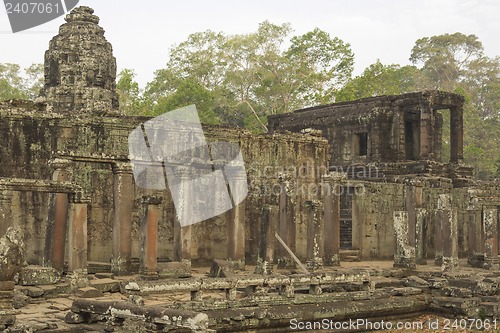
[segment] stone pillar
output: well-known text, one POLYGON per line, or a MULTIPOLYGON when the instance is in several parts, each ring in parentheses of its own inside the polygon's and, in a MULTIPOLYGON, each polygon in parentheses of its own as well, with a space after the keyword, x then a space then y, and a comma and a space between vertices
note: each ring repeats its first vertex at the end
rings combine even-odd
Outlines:
POLYGON ((498 252, 498 215, 496 206, 483 206, 483 214, 484 240, 484 268, 497 270, 500 269, 499 265, 498 252))
MULTIPOLYGON (((280 185, 280 192, 278 201, 278 223, 277 232, 280 237, 287 243, 287 230, 288 226, 287 219, 287 207, 288 195, 287 195, 285 186, 282 182, 280 185)), ((278 242, 276 245, 276 249, 275 253, 278 266, 278 268, 284 268, 288 266, 289 260, 289 256, 285 248, 278 242)))
POLYGON ((427 224, 426 222, 428 218, 428 211, 423 208, 416 208, 416 222, 415 235, 416 239, 415 250, 416 263, 422 265, 427 263, 426 259, 425 242, 425 227, 427 224))
POLYGON ((272 274, 273 268, 274 257, 275 247, 275 235, 276 230, 275 217, 276 219, 278 210, 275 206, 274 209, 269 205, 265 205, 262 207, 261 220, 261 230, 259 246, 259 254, 255 271, 256 274, 268 275, 272 274))
MULTIPOLYGON (((245 212, 246 208, 246 199, 245 199, 230 210, 227 215, 228 217, 227 226, 228 240, 227 247, 228 260, 232 265, 235 268, 244 270, 245 264, 245 222, 246 216, 245 212)), ((246 181, 246 174, 244 179, 236 179, 237 182, 246 181)), ((240 186, 235 186, 236 191, 245 187, 240 186)), ((242 197, 242 194, 233 193, 233 196, 242 197)))
MULTIPOLYGON (((295 234, 294 211, 293 205, 290 197, 287 192, 287 188, 290 188, 290 183, 288 181, 280 183, 281 191, 279 196, 278 215, 278 222, 277 233, 292 251, 295 252, 295 234)), ((275 253, 279 269, 287 267, 290 268, 295 267, 296 264, 285 248, 276 239, 276 249, 275 253)))
POLYGON ((5 190, 1 190, 0 193, 0 238, 5 234, 7 230, 12 224, 12 220, 13 218, 11 209, 13 194, 11 191, 5 190))
POLYGON ((421 108, 420 117, 420 160, 428 160, 430 156, 429 156, 433 151, 433 139, 432 135, 433 131, 433 110, 428 100, 423 100, 420 104, 420 110, 421 108))
POLYGON ((141 246, 140 269, 140 273, 144 276, 154 278, 158 277, 157 262, 157 252, 158 226, 161 215, 160 205, 162 201, 162 197, 150 196, 143 196, 142 201, 144 214, 143 216, 141 229, 142 239, 141 246))
POLYGON ((322 239, 322 220, 321 203, 318 201, 306 201, 305 205, 307 210, 307 269, 311 272, 322 268, 323 264, 323 257, 324 251, 322 239))
POLYGON ((463 107, 462 106, 450 108, 450 163, 456 163, 463 161, 463 107))
POLYGON ((88 204, 90 203, 90 199, 86 198, 87 199, 78 198, 74 195, 70 195, 70 206, 68 224, 68 244, 69 248, 68 271, 75 273, 79 272, 85 275, 87 274, 87 232, 88 204))
POLYGON ((415 246, 410 246, 409 235, 409 225, 408 227, 409 219, 408 212, 404 211, 394 211, 393 216, 393 220, 395 235, 396 245, 396 249, 394 257, 394 262, 393 267, 416 268, 415 253, 415 246))
POLYGON ((330 181, 325 183, 328 186, 324 186, 326 191, 323 196, 324 218, 324 262, 325 266, 338 266, 340 263, 340 188, 339 184, 330 181))
POLYGON ((442 262, 441 266, 443 271, 452 271, 458 269, 458 238, 457 209, 451 207, 451 199, 449 194, 439 194, 437 216, 441 226, 442 250, 442 262))
POLYGON ((417 220, 416 211, 416 187, 413 185, 405 185, 405 204, 406 210, 408 217, 408 245, 413 248, 416 248, 416 218, 417 220))
POLYGON ((467 208, 467 218, 468 240, 467 244, 468 250, 468 264, 473 267, 482 268, 484 267, 484 236, 482 222, 482 210, 478 206, 477 202, 477 198, 471 198, 471 204, 467 208))
POLYGON ((133 177, 131 167, 129 163, 118 162, 113 164, 113 203, 114 207, 113 226, 113 257, 111 263, 112 272, 117 275, 126 275, 131 274, 130 270, 131 248, 132 242, 131 238, 132 220, 133 184, 133 177))
MULTIPOLYGON (((47 226, 45 253, 43 264, 48 267, 50 266, 61 272, 64 267, 65 248, 69 203, 68 194, 64 193, 51 194, 49 201, 49 218, 47 226)), ((71 177, 71 161, 63 159, 54 159, 50 164, 56 169, 53 173, 53 181, 69 181, 71 177)))
POLYGON ((191 266, 191 225, 181 227, 180 222, 175 214, 174 225, 174 256, 173 260, 185 264, 189 269, 191 266))

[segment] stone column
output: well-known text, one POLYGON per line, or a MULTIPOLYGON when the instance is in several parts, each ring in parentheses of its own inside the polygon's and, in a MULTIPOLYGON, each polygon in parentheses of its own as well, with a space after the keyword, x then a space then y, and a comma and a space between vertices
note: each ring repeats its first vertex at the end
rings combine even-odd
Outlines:
POLYGON ((318 201, 306 201, 305 205, 307 210, 307 267, 310 272, 317 270, 322 268, 323 264, 323 253, 322 230, 322 221, 321 203, 318 201))
MULTIPOLYGON (((64 264, 67 224, 69 203, 68 194, 64 193, 54 193, 56 194, 51 194, 49 202, 49 218, 47 226, 45 253, 43 265, 50 266, 61 272, 64 268, 64 264)), ((50 164, 56 169, 53 173, 53 181, 69 181, 71 177, 71 161, 63 159, 54 159, 50 164)))
MULTIPOLYGON (((228 240, 227 247, 228 260, 234 268, 244 270, 245 264, 245 222, 246 216, 245 212, 246 208, 246 199, 245 199, 230 210, 227 215, 228 217, 227 226, 228 240)), ((236 179, 232 180, 238 184, 243 181, 246 182, 246 174, 244 178, 236 179)), ((235 186, 235 190, 241 190, 243 186, 235 186)), ((237 193, 233 193, 233 196, 242 197, 242 195, 237 193)))
POLYGON ((11 191, 5 190, 1 190, 0 193, 0 238, 5 234, 7 230, 12 224, 12 213, 11 209, 13 194, 11 191))
POLYGON ((420 160, 425 160, 429 159, 429 155, 433 152, 433 139, 432 135, 433 131, 433 121, 434 123, 433 115, 433 111, 431 106, 428 100, 422 100, 420 104, 420 156, 420 160))
POLYGON ((181 227, 180 222, 175 214, 174 223, 174 256, 173 260, 179 262, 183 263, 187 268, 191 268, 191 225, 181 227))
POLYGON ((413 185, 405 185, 405 204, 406 210, 408 217, 408 245, 413 248, 416 248, 416 218, 417 220, 416 211, 416 187, 413 185))
POLYGON ((129 163, 119 162, 113 164, 113 204, 114 208, 113 225, 113 257, 111 263, 112 272, 117 275, 126 275, 131 274, 130 269, 131 251, 132 239, 131 241, 132 221, 133 183, 132 169, 129 163))
POLYGON ((272 274, 275 250, 275 237, 276 227, 273 216, 277 218, 277 212, 278 210, 275 206, 274 209, 269 205, 265 205, 262 207, 261 220, 261 229, 259 245, 259 254, 256 268, 254 273, 259 274, 268 275, 272 274))
POLYGON ((416 268, 415 251, 415 246, 410 246, 409 233, 409 225, 408 227, 409 219, 408 212, 404 211, 393 211, 393 221, 395 234, 396 246, 396 250, 394 256, 394 262, 393 267, 416 268))
POLYGON ((450 108, 450 162, 455 163, 461 162, 463 159, 463 107, 463 106, 450 108))
POLYGON ((458 269, 458 238, 457 209, 451 207, 451 198, 449 194, 439 194, 437 216, 441 223, 442 251, 442 264, 441 266, 443 271, 452 271, 458 269))
POLYGON ((150 196, 143 196, 142 201, 144 214, 143 216, 141 229, 142 239, 141 246, 140 269, 142 275, 149 278, 155 278, 158 276, 157 263, 157 252, 158 226, 161 215, 160 205, 162 201, 162 197, 150 196))
POLYGON ((500 269, 499 265, 498 252, 498 215, 496 206, 483 206, 483 214, 484 240, 484 268, 489 269, 496 270, 500 269))
POLYGON ((416 263, 421 265, 427 263, 426 259, 425 242, 425 236, 424 234, 425 230, 426 222, 428 218, 428 211, 423 208, 416 208, 416 226, 415 230, 416 236, 415 234, 416 239, 415 250, 416 263))
MULTIPOLYGON (((277 232, 280 237, 287 243, 287 230, 288 226, 287 219, 287 206, 288 196, 286 192, 285 184, 281 183, 280 186, 280 192, 278 200, 278 223, 277 232)), ((275 251, 278 268, 284 268, 288 266, 289 260, 289 256, 285 248, 278 242, 276 245, 276 251, 275 251)))
POLYGON ((324 218, 324 262, 325 266, 338 266, 340 263, 340 186, 332 180, 323 183, 327 186, 324 186, 325 192, 323 196, 324 218))
POLYGON ((90 202, 90 198, 79 198, 75 195, 70 195, 70 206, 68 224, 68 247, 69 245, 68 271, 75 273, 80 272, 85 275, 87 274, 87 233, 88 205, 90 202))
POLYGON ((484 264, 484 236, 482 224, 482 210, 477 207, 477 199, 473 199, 475 203, 470 205, 467 209, 468 244, 467 242, 468 250, 468 264, 473 267, 483 268, 484 264))

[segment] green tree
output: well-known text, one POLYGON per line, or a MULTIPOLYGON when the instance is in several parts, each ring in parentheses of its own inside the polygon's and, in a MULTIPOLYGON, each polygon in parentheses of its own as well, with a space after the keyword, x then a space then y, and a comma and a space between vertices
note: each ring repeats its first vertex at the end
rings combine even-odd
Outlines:
POLYGON ((435 88, 453 91, 459 82, 463 81, 470 65, 474 62, 484 57, 482 44, 476 35, 466 35, 458 32, 453 34, 446 34, 418 39, 411 51, 410 61, 416 65, 422 64, 422 70, 427 77, 431 80, 435 88))
POLYGON ((317 29, 301 36, 290 37, 291 29, 289 24, 276 25, 266 21, 260 24, 257 32, 230 36, 210 31, 192 34, 187 40, 172 49, 166 68, 158 70, 153 81, 148 84, 145 95, 155 103, 174 94, 183 81, 197 82, 212 95, 213 110, 222 123, 239 126, 244 126, 254 130, 266 131, 266 117, 270 114, 289 112, 297 108, 333 101, 334 92, 352 75, 353 55, 348 44, 344 43, 339 39, 330 37, 327 33, 317 29))
POLYGON ((352 79, 341 89, 336 94, 336 101, 340 102, 354 100, 362 98, 384 95, 394 95, 401 94, 422 89, 428 84, 428 80, 416 66, 401 66, 396 64, 388 65, 383 65, 378 59, 377 62, 371 65, 364 70, 362 74, 352 79))
POLYGON ((214 110, 215 108, 214 98, 212 94, 197 81, 191 79, 187 79, 180 83, 175 93, 174 93, 166 97, 160 97, 152 109, 152 115, 157 115, 189 105, 195 104, 201 121, 207 124, 220 124, 220 121, 214 110))
POLYGON ((122 69, 118 75, 117 85, 116 86, 119 97, 119 101, 120 109, 126 114, 132 115, 135 114, 140 114, 143 106, 144 102, 141 97, 141 92, 138 83, 134 80, 136 75, 134 71, 130 69, 122 69))
POLYGON ((6 63, 0 65, 0 100, 15 99, 34 99, 38 96, 39 92, 43 85, 43 65, 39 64, 33 64, 27 68, 24 69, 24 74, 23 72, 18 64, 6 63))

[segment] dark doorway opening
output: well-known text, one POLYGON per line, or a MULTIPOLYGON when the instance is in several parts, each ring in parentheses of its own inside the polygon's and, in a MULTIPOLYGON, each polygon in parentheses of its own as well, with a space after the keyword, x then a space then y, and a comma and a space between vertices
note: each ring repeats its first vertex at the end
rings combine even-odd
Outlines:
POLYGON ((419 156, 420 147, 419 132, 419 121, 410 121, 406 120, 405 123, 405 144, 406 160, 417 160, 419 156))
POLYGON ((340 204, 340 249, 352 249, 352 207, 353 187, 341 187, 340 204))

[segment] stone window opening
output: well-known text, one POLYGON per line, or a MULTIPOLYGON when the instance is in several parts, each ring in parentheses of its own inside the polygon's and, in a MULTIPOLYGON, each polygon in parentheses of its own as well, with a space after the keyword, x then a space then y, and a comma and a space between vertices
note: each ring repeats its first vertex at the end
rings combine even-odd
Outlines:
POLYGON ((353 141, 352 139, 353 147, 353 155, 356 156, 366 156, 368 153, 368 133, 364 132, 362 133, 357 133, 353 135, 353 141))

